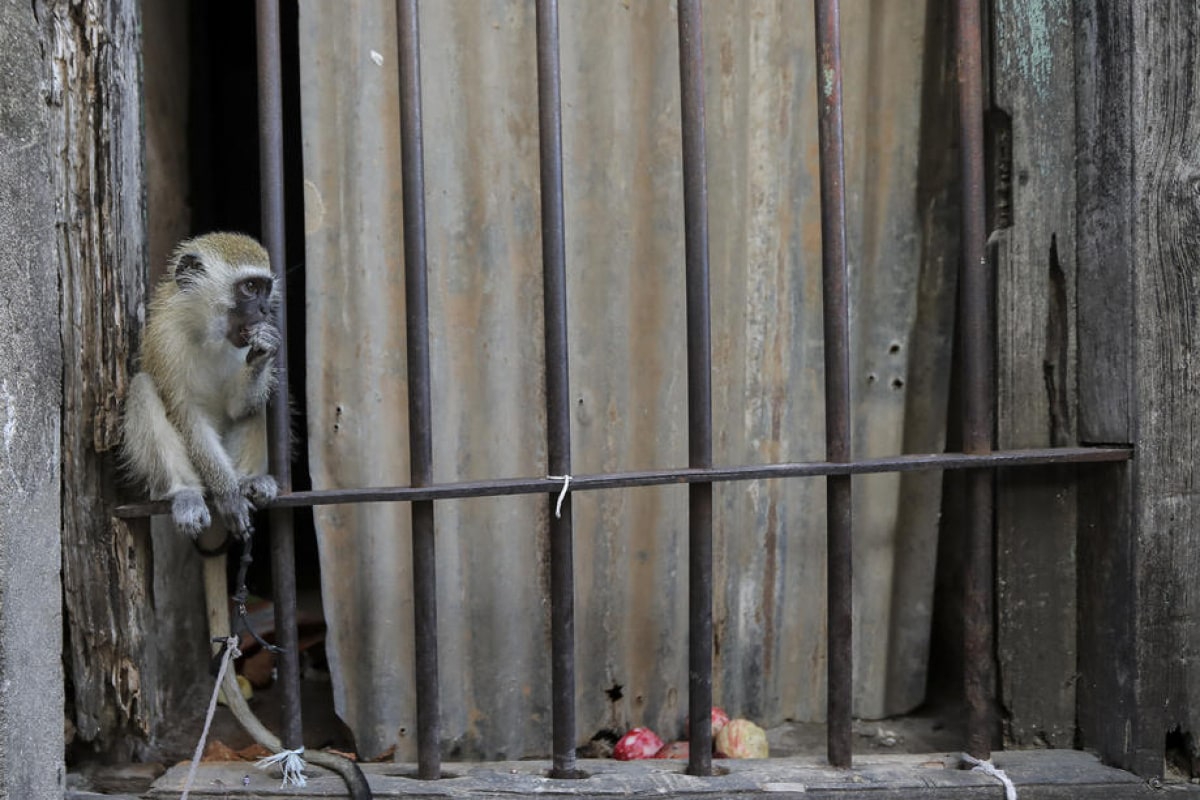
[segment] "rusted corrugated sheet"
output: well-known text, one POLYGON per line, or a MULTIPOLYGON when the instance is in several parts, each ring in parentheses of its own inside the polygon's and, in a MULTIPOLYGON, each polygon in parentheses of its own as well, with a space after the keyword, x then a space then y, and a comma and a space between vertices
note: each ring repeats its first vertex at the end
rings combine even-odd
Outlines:
MULTIPOLYGON (((574 0, 561 5, 567 246, 574 470, 579 473, 684 465, 687 460, 678 63, 674 6, 670 2, 574 0)), ((533 2, 452 1, 421 4, 436 480, 545 474, 536 95, 533 2)), ((720 465, 823 457, 821 321, 812 6, 781 1, 708 3, 705 22, 712 271, 715 461, 720 465)), ((306 192, 310 459, 316 487, 407 483, 402 253, 395 25, 390 2, 326 3, 302 0, 300 22, 306 192)), ((948 342, 914 360, 908 344, 923 322, 917 303, 920 251, 916 185, 925 2, 848 3, 843 10, 851 267, 853 282, 857 454, 940 449, 941 426, 911 425, 912 416, 944 410, 945 381, 925 379, 920 397, 907 384, 910 368, 948 370, 948 342)), ((443 731, 450 753, 512 757, 549 751, 549 650, 543 497, 444 502, 436 506, 443 731)), ((581 738, 606 725, 648 724, 668 737, 680 733, 686 706, 686 488, 668 487, 576 495, 578 711, 581 738)), ((730 711, 765 723, 824 716, 824 491, 819 480, 720 485, 715 491, 717 697, 730 711)), ((408 507, 375 505, 317 510, 337 707, 369 757, 398 742, 400 758, 412 758, 414 721, 408 507)), ((856 481, 856 714, 876 717, 919 704, 929 618, 939 485, 934 477, 910 492, 897 476, 856 481), (905 674, 888 692, 888 668, 898 663, 905 674), (892 581, 897 563, 906 565, 903 584, 892 581)))

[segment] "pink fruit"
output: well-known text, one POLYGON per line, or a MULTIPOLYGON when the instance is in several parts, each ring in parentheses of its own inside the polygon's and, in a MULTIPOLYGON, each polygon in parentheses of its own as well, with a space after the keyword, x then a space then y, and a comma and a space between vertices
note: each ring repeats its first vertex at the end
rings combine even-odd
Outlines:
POLYGON ((735 719, 727 723, 715 739, 715 748, 719 757, 730 758, 767 758, 769 753, 767 738, 764 730, 749 720, 735 719))
MULTIPOLYGON (((711 709, 711 729, 714 739, 723 727, 728 723, 730 718, 722 708, 714 706, 711 709)), ((685 736, 689 734, 690 725, 685 722, 685 736)))
POLYGON ((665 745, 652 757, 656 759, 689 759, 689 743, 686 741, 675 741, 665 745))
POLYGON ((730 719, 726 712, 719 707, 713 706, 711 712, 711 720, 712 734, 715 738, 725 726, 729 723, 730 719))
POLYGON ((652 758, 663 746, 663 742, 652 730, 642 727, 635 727, 620 738, 614 747, 613 757, 618 760, 632 760, 652 758))

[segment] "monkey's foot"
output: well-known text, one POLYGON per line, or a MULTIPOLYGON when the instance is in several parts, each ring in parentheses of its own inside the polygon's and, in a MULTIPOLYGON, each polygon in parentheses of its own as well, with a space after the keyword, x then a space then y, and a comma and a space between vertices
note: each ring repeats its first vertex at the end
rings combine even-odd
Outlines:
POLYGON ((252 506, 250 501, 242 495, 239 490, 228 494, 217 495, 213 499, 215 510, 228 531, 239 539, 245 540, 252 534, 253 530, 251 519, 252 506))
POLYGON ((176 529, 194 539, 210 526, 211 522, 210 512, 200 491, 193 489, 183 489, 175 494, 172 498, 172 516, 176 529))
POLYGON ((239 482, 239 490, 243 497, 250 501, 255 509, 262 509, 278 495, 278 487, 274 478, 270 475, 243 476, 239 482))

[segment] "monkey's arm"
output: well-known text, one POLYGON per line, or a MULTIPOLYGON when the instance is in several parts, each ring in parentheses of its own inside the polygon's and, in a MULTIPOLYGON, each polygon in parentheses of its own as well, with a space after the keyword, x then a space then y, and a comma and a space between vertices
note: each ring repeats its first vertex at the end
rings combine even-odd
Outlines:
POLYGON ((242 494, 239 479, 233 461, 213 423, 197 409, 189 409, 182 412, 179 427, 186 443, 189 457, 205 486, 211 494, 214 508, 229 531, 239 537, 245 537, 251 530, 251 503, 242 494))
POLYGON ((244 366, 239 371, 230 390, 227 411, 231 419, 238 420, 255 415, 265 407, 275 387, 275 370, 272 362, 280 344, 280 334, 273 323, 266 322, 255 326, 249 336, 249 348, 244 366))
POLYGON ((256 508, 261 508, 274 499, 278 491, 275 479, 267 473, 268 459, 267 415, 264 408, 250 417, 235 423, 225 438, 227 449, 234 461, 234 467, 239 477, 239 484, 242 494, 253 503, 256 508))
POLYGON ((145 485, 152 498, 163 498, 172 500, 172 514, 175 525, 180 531, 194 537, 210 525, 211 517, 203 498, 204 485, 188 454, 188 448, 178 429, 170 421, 158 390, 148 374, 137 373, 130 384, 123 421, 122 461, 132 477, 145 485))

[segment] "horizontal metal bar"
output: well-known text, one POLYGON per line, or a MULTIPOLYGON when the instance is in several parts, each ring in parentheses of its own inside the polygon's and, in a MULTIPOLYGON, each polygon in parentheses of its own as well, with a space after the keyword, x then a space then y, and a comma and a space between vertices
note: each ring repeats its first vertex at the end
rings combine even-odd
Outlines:
MULTIPOLYGON (((1134 456, 1132 448, 1120 446, 1097 446, 1010 450, 979 454, 948 453, 902 455, 844 462, 798 462, 728 467, 682 468, 571 476, 570 491, 582 491, 703 482, 717 482, 919 471, 1023 467, 1065 463, 1125 462, 1134 456)), ((563 480, 544 477, 512 478, 437 484, 421 487, 379 487, 301 491, 279 496, 269 505, 273 508, 300 507, 356 503, 457 499, 461 498, 534 494, 561 491, 563 480)), ((122 505, 114 510, 117 517, 130 518, 169 513, 169 500, 122 505)))

